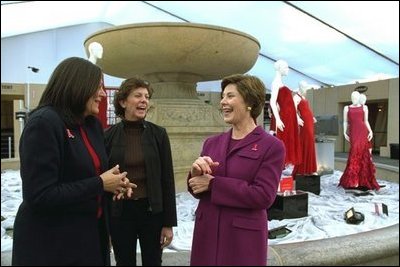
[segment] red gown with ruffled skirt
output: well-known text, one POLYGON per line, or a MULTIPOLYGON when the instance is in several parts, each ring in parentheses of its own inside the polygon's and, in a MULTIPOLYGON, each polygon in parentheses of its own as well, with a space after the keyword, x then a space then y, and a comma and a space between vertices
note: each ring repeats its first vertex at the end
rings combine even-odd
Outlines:
POLYGON ((298 174, 311 174, 317 171, 317 166, 315 145, 314 128, 314 116, 312 111, 307 100, 299 95, 301 99, 297 107, 300 116, 304 122, 304 125, 300 129, 300 142, 302 153, 302 162, 294 167, 292 174, 293 178, 298 174))
POLYGON ((301 150, 299 136, 299 129, 297 121, 297 115, 296 110, 293 99, 291 90, 287 86, 282 86, 279 90, 277 98, 277 103, 279 106, 279 113, 281 121, 285 124, 284 131, 280 131, 278 128, 276 133, 278 138, 282 140, 285 146, 286 151, 285 164, 290 164, 297 165, 301 163, 301 150))
POLYGON ((346 189, 362 187, 361 188, 380 190, 380 187, 375 178, 375 165, 373 164, 371 155, 369 151, 368 130, 364 122, 364 111, 362 106, 356 107, 349 106, 347 115, 348 117, 348 134, 350 138, 350 149, 346 167, 339 181, 339 185, 346 189))

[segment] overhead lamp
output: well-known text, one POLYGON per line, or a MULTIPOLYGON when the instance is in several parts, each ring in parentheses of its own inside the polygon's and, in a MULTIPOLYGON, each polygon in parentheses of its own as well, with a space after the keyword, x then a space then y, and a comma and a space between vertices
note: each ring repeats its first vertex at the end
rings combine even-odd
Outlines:
MULTIPOLYGON (((30 78, 29 80, 30 76, 28 71, 27 91, 26 94, 26 101, 25 105, 26 107, 26 111, 29 112, 30 110, 30 78)), ((31 71, 35 73, 39 72, 40 69, 32 66, 28 66, 27 68, 31 70, 31 71)))

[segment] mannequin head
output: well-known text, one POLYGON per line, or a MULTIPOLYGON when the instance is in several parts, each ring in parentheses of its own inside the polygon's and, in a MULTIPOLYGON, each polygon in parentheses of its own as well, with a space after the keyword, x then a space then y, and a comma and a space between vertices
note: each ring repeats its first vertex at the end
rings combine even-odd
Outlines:
POLYGON ((101 44, 97 42, 93 42, 88 45, 89 54, 89 61, 90 61, 94 64, 96 64, 97 60, 102 58, 103 54, 103 48, 101 44))
POLYGON ((299 82, 299 91, 301 95, 305 95, 307 90, 310 88, 306 81, 303 80, 299 82))
POLYGON ((359 99, 361 105, 365 105, 367 98, 365 94, 361 93, 359 99))
POLYGON ((282 76, 286 76, 288 74, 289 70, 288 63, 286 61, 282 60, 277 60, 274 64, 275 70, 281 74, 282 76))
POLYGON ((353 105, 358 105, 360 102, 360 93, 357 91, 353 91, 355 92, 352 92, 351 96, 351 100, 353 105))

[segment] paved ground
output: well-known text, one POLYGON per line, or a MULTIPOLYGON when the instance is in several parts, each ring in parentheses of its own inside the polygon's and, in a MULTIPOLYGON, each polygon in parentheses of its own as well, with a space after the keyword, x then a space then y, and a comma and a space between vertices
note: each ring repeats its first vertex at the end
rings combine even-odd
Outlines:
MULTIPOLYGON (((190 252, 188 251, 183 251, 181 252, 176 252, 164 253, 163 256, 163 260, 162 265, 165 266, 189 266, 189 260, 190 252)), ((11 251, 9 252, 2 252, 1 255, 1 266, 11 266, 11 251)), ((137 260, 137 264, 139 267, 142 263, 141 262, 140 254, 138 254, 137 260)), ((115 262, 113 257, 111 257, 112 261, 111 265, 115 267, 115 262)))

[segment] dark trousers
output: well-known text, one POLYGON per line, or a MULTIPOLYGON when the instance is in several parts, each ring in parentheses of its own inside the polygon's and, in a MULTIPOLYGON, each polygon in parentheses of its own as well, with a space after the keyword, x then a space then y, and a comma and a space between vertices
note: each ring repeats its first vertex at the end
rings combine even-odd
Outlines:
POLYGON ((136 255, 137 239, 139 239, 142 261, 142 266, 161 266, 162 258, 162 251, 160 243, 160 237, 162 225, 162 218, 161 214, 152 214, 149 210, 148 199, 140 199, 138 200, 127 200, 123 201, 123 209, 121 217, 112 217, 110 222, 111 238, 117 266, 137 266, 136 261, 136 255))
POLYGON ((106 225, 104 218, 104 216, 103 214, 102 218, 98 219, 99 234, 100 238, 100 242, 101 254, 103 257, 104 266, 111 266, 110 257, 110 241, 107 230, 106 225))

